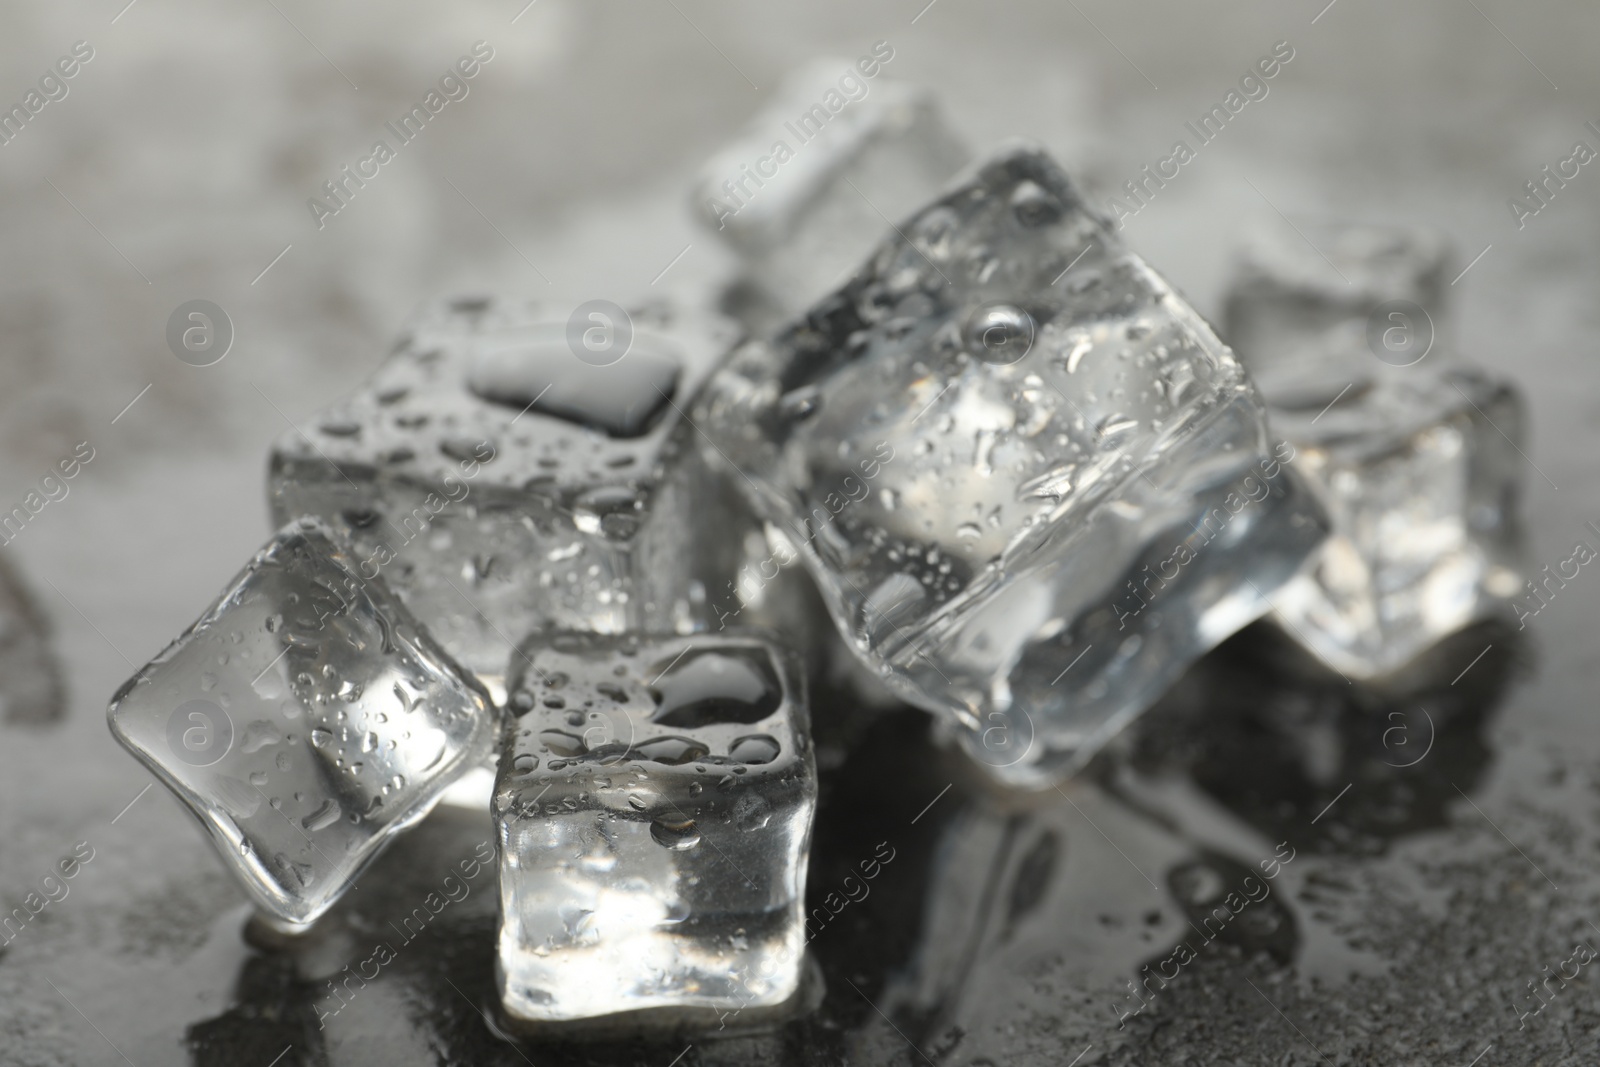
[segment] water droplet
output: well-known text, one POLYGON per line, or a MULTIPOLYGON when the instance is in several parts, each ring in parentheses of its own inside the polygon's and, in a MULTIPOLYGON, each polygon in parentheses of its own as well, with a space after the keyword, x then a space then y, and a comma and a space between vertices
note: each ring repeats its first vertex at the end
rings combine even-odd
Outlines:
POLYGON ((441 441, 439 447, 442 454, 463 463, 480 462, 486 463, 493 459, 498 453, 497 443, 491 438, 448 437, 441 441))
POLYGON ((782 702, 783 691, 769 653, 759 647, 694 650, 651 671, 659 675, 649 689, 658 706, 651 721, 674 727, 692 729, 720 723, 755 723, 774 713, 782 702))
POLYGON ((268 746, 280 743, 282 739, 278 729, 270 722, 259 720, 248 724, 239 747, 243 753, 252 754, 268 746))
POLYGON ((661 817, 651 823, 651 837, 660 845, 672 851, 684 851, 692 848, 700 843, 701 837, 693 819, 661 817))
POLYGON ((689 738, 673 736, 648 739, 635 745, 632 750, 637 758, 672 766, 684 765, 703 758, 709 754, 708 748, 700 742, 689 738))
POLYGON ((730 748, 729 757, 744 764, 759 765, 770 763, 777 758, 781 751, 781 744, 774 738, 765 734, 756 734, 737 739, 730 748))
POLYGON ((1036 331, 1034 320, 1025 310, 1010 304, 999 303, 981 306, 968 320, 966 332, 968 346, 984 362, 996 365, 1007 365, 1017 362, 1027 355, 1033 345, 1036 331))
POLYGON ((1023 499, 1060 499, 1070 494, 1073 487, 1073 478, 1076 472, 1076 464, 1066 464, 1054 468, 1023 483, 1018 488, 1018 494, 1023 499))
POLYGON ((1025 227, 1036 228, 1054 223, 1062 217, 1064 207, 1056 197, 1031 180, 1024 180, 1016 186, 1010 199, 1010 206, 1018 222, 1025 227))
POLYGON ((540 335, 526 344, 481 352, 468 373, 468 387, 481 398, 519 411, 530 410, 603 431, 614 438, 633 438, 645 434, 670 407, 669 400, 675 394, 681 369, 679 359, 655 343, 636 336, 624 358, 608 366, 594 366, 577 358, 567 344, 564 325, 558 324, 535 331, 540 335))
POLYGON ((1103 444, 1111 444, 1115 443, 1128 433, 1137 429, 1140 422, 1121 413, 1114 413, 1102 419, 1096 426, 1096 431, 1103 444))
POLYGON ((302 820, 302 826, 309 831, 318 831, 331 825, 339 819, 342 813, 340 805, 330 797, 313 813, 302 820))
POLYGON ((540 732, 539 737, 541 743, 552 754, 560 757, 573 758, 583 755, 586 750, 586 746, 582 738, 577 735, 561 730, 548 729, 540 732))

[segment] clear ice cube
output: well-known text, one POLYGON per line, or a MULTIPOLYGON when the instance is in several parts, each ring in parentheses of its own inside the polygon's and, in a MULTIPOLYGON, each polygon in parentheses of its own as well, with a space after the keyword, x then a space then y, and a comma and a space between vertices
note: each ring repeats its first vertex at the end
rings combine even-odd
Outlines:
POLYGON ((804 954, 803 901, 808 848, 817 792, 802 669, 794 656, 769 640, 748 636, 635 637, 561 635, 529 647, 530 660, 514 682, 493 812, 498 828, 502 916, 497 977, 506 1014, 523 1024, 558 1023, 623 1015, 675 1023, 780 1007, 798 994, 804 954))
POLYGON ((747 281, 753 281, 767 314, 780 320, 799 313, 842 283, 889 228, 932 197, 971 157, 970 151, 946 125, 930 93, 879 74, 867 79, 853 62, 842 58, 812 62, 790 76, 742 135, 706 163, 693 195, 700 219, 740 256, 747 281), (841 79, 853 76, 849 94, 841 89, 841 79))
POLYGON ((287 925, 308 924, 326 911, 391 838, 422 819, 456 775, 484 760, 494 747, 496 717, 487 693, 444 652, 380 580, 360 577, 356 558, 320 523, 305 519, 281 529, 197 622, 122 687, 110 702, 109 728, 197 817, 219 852, 266 914, 287 925))
POLYGON ((843 635, 893 689, 958 726, 969 751, 1002 782, 1039 784, 1072 769, 1204 652, 1256 617, 1326 534, 1326 518, 1297 475, 1273 454, 1258 399, 1238 362, 1183 299, 1116 239, 1041 150, 1022 145, 1001 151, 890 235, 851 282, 771 341, 744 345, 714 376, 695 419, 745 476, 734 480, 802 552, 843 635))
POLYGON ((1521 594, 1518 502, 1522 480, 1523 403, 1514 387, 1452 363, 1450 346, 1439 338, 1449 260, 1447 243, 1427 230, 1307 222, 1298 229, 1265 231, 1244 247, 1227 303, 1227 331, 1266 399, 1272 427, 1298 450, 1295 466, 1309 477, 1334 520, 1334 532, 1311 568, 1274 598, 1274 621, 1326 664, 1348 677, 1375 678, 1402 668, 1443 637, 1477 620, 1506 613, 1508 598, 1521 594))
POLYGON ((615 350, 579 358, 566 311, 510 302, 467 299, 426 312, 361 391, 278 441, 271 458, 270 497, 276 521, 314 514, 351 542, 364 574, 380 574, 437 639, 499 696, 514 643, 535 629, 686 632, 717 624, 711 600, 742 563, 740 531, 755 527, 742 503, 702 463, 682 412, 706 375, 734 340, 734 327, 723 319, 659 307, 579 321, 615 350))

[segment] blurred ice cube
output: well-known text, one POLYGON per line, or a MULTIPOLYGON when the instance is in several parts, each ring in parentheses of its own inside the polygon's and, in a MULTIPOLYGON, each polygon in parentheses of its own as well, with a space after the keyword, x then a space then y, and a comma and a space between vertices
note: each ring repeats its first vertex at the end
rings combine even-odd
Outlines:
POLYGON ((253 899, 274 919, 290 925, 310 923, 325 911, 393 836, 422 819, 455 777, 487 758, 495 736, 495 712, 486 692, 445 653, 379 579, 360 576, 356 559, 323 525, 306 519, 280 530, 197 623, 119 689, 108 708, 111 731, 192 811, 253 899))
POLYGON ((1259 232, 1243 249, 1227 305, 1227 333, 1267 399, 1272 427, 1297 447, 1296 467, 1311 477, 1334 520, 1334 532, 1312 569, 1274 598, 1278 624, 1328 665, 1349 677, 1373 678, 1398 670, 1440 639, 1474 621, 1506 612, 1507 598, 1521 594, 1518 502, 1523 473, 1524 406, 1514 387, 1453 363, 1451 346, 1441 338, 1450 252, 1443 238, 1427 230, 1329 223, 1259 232))
POLYGON ((742 135, 708 162, 695 189, 694 202, 702 221, 738 253, 759 291, 758 298, 778 320, 797 314, 846 280, 884 233, 937 193, 970 157, 971 153, 946 126, 929 92, 887 79, 878 63, 866 63, 876 73, 866 77, 858 63, 840 58, 812 62, 789 77, 742 135))
POLYGON ((1258 378, 1276 363, 1301 366, 1322 361, 1367 368, 1373 361, 1367 342, 1368 322, 1382 304, 1407 302, 1411 307, 1405 321, 1382 317, 1393 365, 1417 362, 1442 322, 1452 252, 1446 238, 1430 229, 1299 221, 1291 226, 1250 230, 1238 254, 1235 275, 1226 298, 1225 320, 1229 344, 1258 378))
POLYGON ((635 1013, 673 1023, 737 1014, 746 1021, 797 996, 805 950, 802 912, 808 847, 817 794, 801 666, 777 644, 744 635, 659 638, 562 635, 529 646, 530 661, 513 681, 510 724, 503 747, 494 808, 501 853, 500 991, 507 1014, 524 1023, 560 1023, 635 1013))
POLYGON ((904 697, 957 723, 968 749, 1003 782, 1039 784, 1082 763, 1110 734, 1154 700, 1187 664, 1258 615, 1326 534, 1325 515, 1267 440, 1260 403, 1238 363, 1195 312, 1088 210, 1053 160, 1026 145, 1001 151, 890 235, 851 282, 774 339, 743 346, 715 376, 695 417, 716 445, 709 458, 738 463, 736 483, 800 550, 853 649, 904 697))

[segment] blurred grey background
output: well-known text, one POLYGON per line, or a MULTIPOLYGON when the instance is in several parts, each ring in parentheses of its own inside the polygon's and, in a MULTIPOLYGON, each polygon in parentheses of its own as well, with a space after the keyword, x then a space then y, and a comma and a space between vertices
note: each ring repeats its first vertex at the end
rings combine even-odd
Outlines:
MULTIPOLYGON (((796 4, 516 0, 370 4, 264 0, 223 6, 178 0, 6 4, 0 41, 0 103, 16 101, 79 39, 95 50, 68 88, 0 151, 0 226, 10 253, 0 265, 0 501, 20 496, 48 465, 88 438, 98 455, 69 500, 53 506, 9 551, 53 580, 135 661, 146 659, 260 540, 265 519, 259 474, 272 436, 362 379, 421 299, 481 287, 574 300, 637 293, 691 241, 679 269, 693 271, 721 254, 683 210, 693 169, 755 113, 785 72, 818 55, 857 56, 882 39, 896 48, 887 75, 936 87, 957 128, 980 147, 1015 134, 1043 140, 1077 173, 1108 192, 1160 157, 1280 39, 1295 48, 1295 60, 1128 225, 1126 237, 1210 315, 1239 229, 1281 211, 1434 224, 1457 240, 1462 263, 1494 246, 1454 290, 1460 347, 1527 387, 1541 422, 1593 412, 1595 377, 1549 371, 1581 350, 1593 311, 1598 176, 1585 171, 1520 233, 1506 202, 1546 164, 1556 164, 1600 113, 1600 73, 1592 61, 1600 10, 1580 2, 1314 0, 1270 3, 1074 2, 978 4, 965 0, 796 4), (481 38, 496 55, 469 87, 319 231, 306 204, 481 38), (189 298, 212 299, 230 314, 237 339, 221 364, 197 370, 174 359, 164 340, 168 313, 189 298), (148 384, 151 390, 113 427, 110 420, 148 384)), ((81 681, 97 698, 115 679, 81 681)), ((1550 449, 1535 423, 1536 455, 1550 449)))
MULTIPOLYGON (((71 840, 98 841, 99 869, 78 886, 73 921, 98 938, 96 910, 121 897, 167 893, 169 865, 209 868, 204 844, 172 802, 110 741, 100 716, 113 689, 188 623, 268 534, 263 479, 268 442, 368 374, 418 302, 442 293, 490 289, 571 301, 636 297, 688 245, 674 273, 709 277, 727 261, 688 216, 693 171, 761 108, 784 73, 819 55, 859 56, 884 39, 896 49, 886 75, 936 88, 956 128, 980 148, 1012 134, 1041 140, 1103 196, 1159 158, 1279 40, 1291 43, 1295 60, 1127 226, 1126 239, 1213 316, 1240 228, 1287 213, 1434 225, 1455 238, 1463 267, 1444 341, 1524 388, 1532 414, 1528 502, 1536 563, 1564 558, 1594 507, 1600 392, 1593 341, 1600 276, 1600 166, 1587 166, 1520 230, 1507 202, 1582 139, 1598 147, 1600 7, 1582 0, 1275 0, 1271 2, 859 0, 780 4, 685 0, 481 0, 315 3, 310 0, 63 0, 0 5, 0 109, 18 102, 79 40, 94 56, 0 153, 0 509, 9 509, 82 440, 96 451, 82 474, 1 551, 51 620, 69 707, 60 730, 0 732, 0 889, 10 899, 71 840), (481 39, 495 54, 469 87, 320 230, 306 204, 481 39), (205 369, 180 363, 165 343, 168 314, 196 297, 224 307, 237 333, 227 358, 205 369)), ((1541 618, 1542 687, 1507 727, 1592 768, 1600 739, 1588 726, 1600 585, 1541 618)), ((14 1010, 0 1032, 73 1062, 119 1062, 70 1011, 46 997, 14 1010)), ((141 995, 87 968, 72 979, 79 1005, 141 995)), ((17 969, 33 945, 0 957, 0 1001, 38 975, 17 969)), ((172 1035, 133 1034, 132 1047, 167 1047, 172 1035)))

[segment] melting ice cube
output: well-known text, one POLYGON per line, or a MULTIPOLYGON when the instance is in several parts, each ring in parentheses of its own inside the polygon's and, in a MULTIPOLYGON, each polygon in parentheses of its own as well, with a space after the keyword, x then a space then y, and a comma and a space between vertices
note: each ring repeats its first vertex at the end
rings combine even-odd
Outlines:
POLYGON ((804 948, 802 916, 807 853, 817 794, 801 666, 792 654, 766 640, 743 636, 623 637, 563 635, 529 644, 529 661, 513 680, 510 708, 516 717, 504 740, 494 807, 501 851, 500 991, 508 1015, 525 1023, 560 1023, 635 1013, 675 1023, 733 1012, 744 1020, 785 1005, 799 990, 804 948))
POLYGON ((479 299, 442 305, 423 315, 369 382, 351 398, 278 441, 272 456, 269 494, 278 521, 314 514, 351 541, 361 576, 380 575, 455 657, 500 691, 514 643, 538 628, 617 632, 645 628, 681 633, 717 624, 713 601, 739 569, 742 531, 757 528, 744 506, 705 470, 681 412, 735 335, 728 321, 664 307, 637 309, 597 324, 611 348, 597 352, 575 342, 567 310, 479 299))
POLYGON ((1524 406, 1515 387, 1454 363, 1452 348, 1440 335, 1449 258, 1447 242, 1427 230, 1306 222, 1297 230, 1265 230, 1244 247, 1228 301, 1227 331, 1267 399, 1272 426, 1299 450, 1295 465, 1310 477, 1334 520, 1334 532, 1311 569, 1274 598, 1276 622, 1324 662, 1349 677, 1373 678, 1401 668, 1438 640, 1476 620, 1508 612, 1507 599, 1521 594, 1519 499, 1523 473, 1524 406))
POLYGON ((767 314, 785 317, 798 313, 843 281, 884 233, 940 190, 970 157, 970 152, 948 128, 929 93, 881 76, 863 77, 856 64, 843 58, 817 61, 792 74, 742 136, 709 160, 695 190, 695 205, 703 222, 737 252, 767 314))
POLYGON ((1002 781, 1036 784, 1075 767, 1204 652, 1253 619, 1326 535, 1326 516, 1266 436, 1262 407, 1242 368, 1202 319, 1089 210, 1052 160, 1036 149, 1018 146, 996 154, 888 236, 853 280, 770 341, 747 344, 716 374, 695 415, 717 446, 707 455, 738 464, 751 500, 802 551, 838 626, 858 654, 903 696, 957 723, 969 750, 1002 781))
POLYGON ((328 909, 393 836, 421 820, 455 778, 492 751, 497 716, 486 692, 443 651, 379 579, 361 576, 357 558, 321 524, 306 519, 280 530, 196 623, 120 689, 108 708, 111 731, 192 811, 251 896, 269 915, 287 924, 308 924, 328 909))

